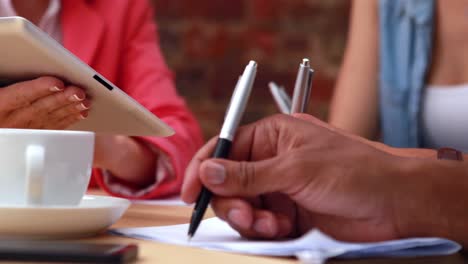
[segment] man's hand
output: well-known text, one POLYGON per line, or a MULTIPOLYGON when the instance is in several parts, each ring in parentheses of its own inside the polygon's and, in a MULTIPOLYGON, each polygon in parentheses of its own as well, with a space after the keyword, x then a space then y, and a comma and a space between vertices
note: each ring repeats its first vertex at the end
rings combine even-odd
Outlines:
POLYGON ((269 238, 297 237, 314 227, 316 227, 338 239, 356 241, 375 241, 400 237, 394 214, 394 191, 398 189, 389 174, 396 163, 400 162, 400 158, 386 153, 362 141, 340 132, 313 118, 300 119, 287 116, 275 116, 241 128, 236 135, 231 153, 230 160, 209 159, 217 139, 213 139, 198 152, 187 169, 182 195, 183 201, 191 203, 195 201, 203 184, 215 194, 212 204, 215 213, 246 237, 269 238))
POLYGON ((75 86, 65 86, 63 82, 56 78, 52 77, 42 77, 29 81, 20 82, 6 87, 0 88, 0 127, 5 128, 55 129, 64 129, 76 122, 87 117, 87 112, 91 105, 90 101, 86 99, 86 95, 83 90, 75 86))

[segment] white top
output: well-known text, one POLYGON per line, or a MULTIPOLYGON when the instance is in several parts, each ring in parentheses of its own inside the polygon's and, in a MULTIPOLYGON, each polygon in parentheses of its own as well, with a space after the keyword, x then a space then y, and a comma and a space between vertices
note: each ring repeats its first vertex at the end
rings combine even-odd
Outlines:
MULTIPOLYGON (((50 0, 50 3, 43 16, 40 20, 37 26, 42 30, 48 34, 60 43, 62 42, 62 34, 59 13, 60 15, 61 4, 60 0, 50 0)), ((17 14, 10 0, 0 0, 0 17, 17 16, 17 14)))
POLYGON ((434 148, 447 147, 451 147, 459 150, 463 152, 468 152, 468 82, 467 84, 444 86, 429 85, 425 90, 423 98, 423 106, 421 115, 422 121, 422 126, 423 140, 424 147, 434 148))

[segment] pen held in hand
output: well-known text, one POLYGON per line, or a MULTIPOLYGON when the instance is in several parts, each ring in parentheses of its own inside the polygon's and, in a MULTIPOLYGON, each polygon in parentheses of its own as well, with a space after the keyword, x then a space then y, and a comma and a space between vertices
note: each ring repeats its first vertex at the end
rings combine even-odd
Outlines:
MULTIPOLYGON (((229 153, 236 130, 239 125, 248 102, 255 78, 257 68, 257 64, 255 61, 251 61, 246 67, 233 93, 222 127, 215 149, 212 155, 213 158, 228 158, 229 153)), ((189 239, 194 236, 199 225, 211 200, 212 194, 206 187, 203 187, 199 195, 193 211, 189 227, 188 234, 189 239)))
POLYGON ((310 63, 308 59, 303 59, 303 62, 300 64, 294 90, 293 98, 292 102, 291 113, 302 113, 306 112, 308 104, 310 93, 311 84, 313 75, 313 69, 311 72, 310 63))
POLYGON ((291 104, 291 100, 282 87, 279 87, 276 83, 272 82, 271 82, 267 85, 269 85, 270 91, 277 106, 281 112, 281 113, 286 114, 290 114, 291 104))

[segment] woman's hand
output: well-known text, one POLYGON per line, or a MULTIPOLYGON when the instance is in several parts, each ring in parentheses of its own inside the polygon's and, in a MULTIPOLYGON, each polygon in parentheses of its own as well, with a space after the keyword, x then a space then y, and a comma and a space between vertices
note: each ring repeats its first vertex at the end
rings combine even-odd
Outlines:
POLYGON ((133 185, 137 187, 146 187, 155 182, 156 178, 155 174, 156 172, 157 155, 154 151, 150 149, 148 145, 134 138, 122 135, 96 135, 95 141, 94 166, 103 169, 108 170, 113 176, 133 185))
POLYGON ((242 128, 238 131, 232 148, 230 160, 209 159, 217 139, 213 139, 199 151, 188 167, 182 193, 183 201, 190 203, 194 203, 203 184, 215 194, 211 204, 216 214, 227 222, 244 236, 262 238, 278 238, 298 236, 315 227, 339 239, 359 241, 373 241, 396 238, 401 235, 394 215, 395 192, 398 177, 389 177, 400 158, 388 154, 350 136, 341 133, 313 118, 306 120, 285 116, 275 116, 242 128))
POLYGON ((53 77, 42 77, 29 81, 19 82, 6 87, 0 88, 0 127, 5 128, 55 129, 64 129, 78 121, 87 117, 88 110, 91 105, 90 101, 86 99, 86 95, 83 90, 75 86, 65 86, 61 80, 53 77))

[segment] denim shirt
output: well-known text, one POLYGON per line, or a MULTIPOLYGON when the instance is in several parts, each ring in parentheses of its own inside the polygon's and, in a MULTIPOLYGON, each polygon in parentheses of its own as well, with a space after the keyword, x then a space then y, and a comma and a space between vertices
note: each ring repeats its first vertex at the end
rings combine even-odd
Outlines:
POLYGON ((379 80, 380 120, 383 142, 394 147, 420 147, 423 141, 421 137, 421 121, 420 117, 422 92, 425 85, 426 75, 431 61, 435 0, 379 0, 380 50, 379 80))

